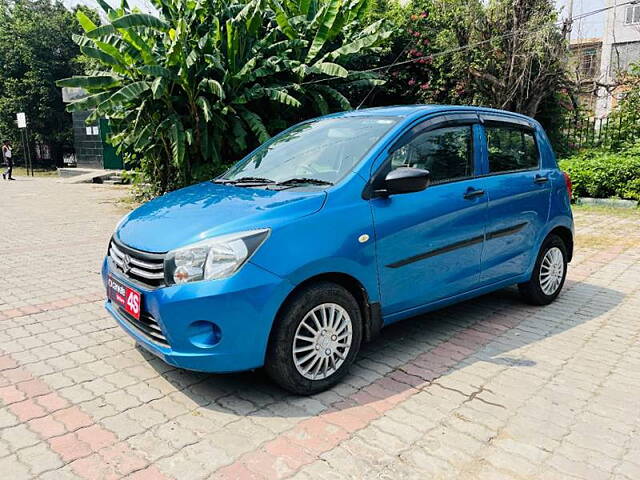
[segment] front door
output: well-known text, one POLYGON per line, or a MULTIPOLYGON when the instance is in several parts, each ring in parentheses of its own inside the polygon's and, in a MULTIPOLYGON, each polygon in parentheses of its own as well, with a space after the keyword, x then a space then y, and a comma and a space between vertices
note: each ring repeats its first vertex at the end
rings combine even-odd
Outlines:
POLYGON ((373 181, 378 182, 391 170, 405 165, 425 169, 431 173, 431 184, 423 191, 370 199, 374 219, 382 312, 384 316, 401 312, 473 289, 478 284, 487 210, 487 197, 474 173, 481 154, 474 149, 474 139, 480 126, 471 124, 441 125, 429 121, 410 129, 391 149, 388 157, 373 181))

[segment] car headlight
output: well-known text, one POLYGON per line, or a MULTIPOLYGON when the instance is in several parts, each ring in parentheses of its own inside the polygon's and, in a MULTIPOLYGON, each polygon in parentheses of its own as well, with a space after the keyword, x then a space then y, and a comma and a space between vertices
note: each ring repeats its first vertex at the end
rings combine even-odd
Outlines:
POLYGON ((235 233, 211 238, 194 244, 171 251, 167 255, 165 259, 165 279, 168 284, 179 284, 196 281, 220 279, 231 276, 242 267, 268 237, 271 229, 261 229, 235 233))

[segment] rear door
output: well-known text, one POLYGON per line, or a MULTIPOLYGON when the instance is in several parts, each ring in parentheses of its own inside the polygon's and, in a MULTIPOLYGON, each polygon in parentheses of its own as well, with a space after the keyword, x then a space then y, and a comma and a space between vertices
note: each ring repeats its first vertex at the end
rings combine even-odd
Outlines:
POLYGON ((485 140, 483 167, 488 200, 488 216, 485 245, 482 256, 481 269, 481 284, 485 285, 505 280, 525 273, 537 252, 537 242, 541 231, 544 227, 548 218, 551 187, 549 177, 551 170, 541 168, 541 159, 538 145, 542 139, 537 138, 536 130, 524 121, 517 119, 510 121, 509 117, 484 116, 483 128, 485 140))

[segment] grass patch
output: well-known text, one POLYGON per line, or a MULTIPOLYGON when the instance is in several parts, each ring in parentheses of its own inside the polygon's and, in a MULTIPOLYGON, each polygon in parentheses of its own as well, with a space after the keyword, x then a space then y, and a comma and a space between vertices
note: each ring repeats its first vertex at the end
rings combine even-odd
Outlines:
POLYGON ((640 208, 617 208, 609 206, 591 205, 579 205, 573 207, 575 223, 575 242, 577 250, 605 250, 610 247, 620 247, 624 249, 631 248, 640 244, 640 208), (594 228, 594 224, 600 225, 594 228))
MULTIPOLYGON (((45 169, 34 169, 34 177, 47 177, 58 176, 57 170, 45 169)), ((13 167, 13 176, 20 176, 22 177, 31 176, 31 171, 27 172, 26 168, 22 167, 13 167)), ((3 167, 3 172, 6 167, 3 167)))
POLYGON ((138 199, 129 191, 126 195, 118 199, 116 202, 117 207, 122 210, 126 212, 133 210, 138 207, 144 203, 138 199))
POLYGON ((589 205, 583 204, 577 205, 572 205, 573 213, 579 214, 583 213, 587 214, 587 213, 618 216, 631 217, 640 217, 640 207, 632 208, 625 208, 613 207, 605 205, 589 205))
POLYGON ((575 240, 576 248, 581 249, 594 249, 599 250, 614 246, 629 248, 636 246, 638 243, 638 239, 631 236, 619 235, 609 235, 589 233, 585 234, 580 233, 580 229, 577 229, 575 240))

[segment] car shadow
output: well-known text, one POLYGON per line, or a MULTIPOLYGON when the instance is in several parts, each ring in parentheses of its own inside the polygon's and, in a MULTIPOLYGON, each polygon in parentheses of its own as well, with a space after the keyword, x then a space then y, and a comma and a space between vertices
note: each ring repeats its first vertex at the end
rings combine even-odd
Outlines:
POLYGON ((207 374, 172 368, 138 346, 139 351, 164 379, 192 402, 193 406, 243 416, 276 417, 309 417, 330 409, 334 411, 406 396, 459 369, 478 362, 485 362, 517 369, 535 368, 536 361, 523 356, 516 351, 530 344, 541 341, 599 317, 620 304, 625 295, 621 292, 589 283, 567 281, 564 292, 553 304, 543 307, 531 306, 522 302, 516 287, 511 287, 385 327, 376 339, 364 345, 350 372, 340 384, 325 392, 309 397, 295 396, 277 387, 262 370, 230 374, 207 374))

